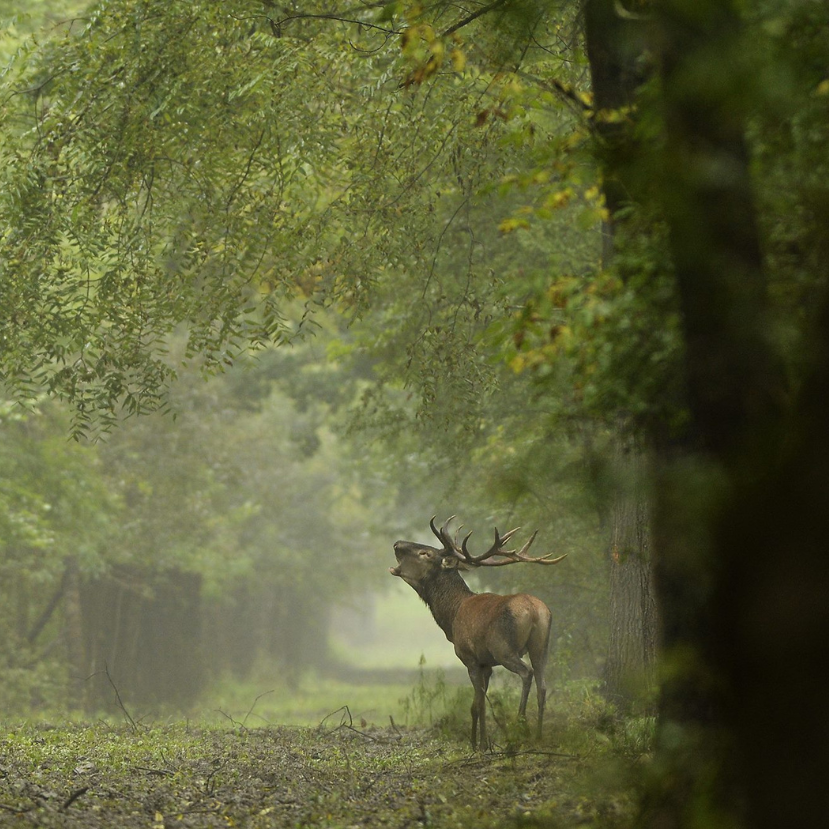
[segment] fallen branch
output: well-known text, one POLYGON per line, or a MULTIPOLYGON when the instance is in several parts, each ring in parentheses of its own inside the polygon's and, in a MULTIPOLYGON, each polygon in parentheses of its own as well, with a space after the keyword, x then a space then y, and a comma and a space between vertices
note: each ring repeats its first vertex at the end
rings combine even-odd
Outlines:
POLYGON ((227 718, 233 725, 238 727, 246 732, 248 731, 247 727, 241 722, 237 721, 229 714, 220 709, 213 709, 218 713, 227 718))
POLYGON ((521 756, 542 756, 557 757, 575 760, 580 760, 581 756, 559 752, 540 750, 527 750, 518 752, 512 751, 494 751, 484 755, 472 755, 456 760, 450 761, 444 764, 443 768, 449 768, 453 766, 477 766, 486 765, 493 761, 501 759, 511 759, 521 756))
POLYGON ((34 807, 19 808, 8 806, 4 804, 0 804, 0 810, 3 810, 18 815, 26 813, 32 810, 34 807))
POLYGON ((85 794, 89 790, 90 786, 85 786, 72 793, 66 801, 62 804, 61 809, 65 810, 75 802, 79 798, 85 794))

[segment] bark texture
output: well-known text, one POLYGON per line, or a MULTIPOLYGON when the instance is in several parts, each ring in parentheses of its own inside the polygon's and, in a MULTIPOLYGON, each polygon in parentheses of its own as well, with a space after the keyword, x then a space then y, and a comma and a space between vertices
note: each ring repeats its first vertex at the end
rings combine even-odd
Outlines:
POLYGON ((611 519, 610 562, 610 641, 604 676, 605 694, 624 711, 645 710, 656 686, 656 654, 657 618, 650 549, 650 522, 647 493, 644 484, 645 465, 641 451, 634 447, 621 448, 621 438, 616 460, 625 484, 617 486, 614 494, 611 519))
MULTIPOLYGON (((626 711, 645 701, 655 686, 657 618, 652 575, 648 498, 644 484, 643 453, 639 442, 627 436, 628 430, 619 423, 615 462, 617 482, 610 513, 610 641, 603 677, 606 696, 626 711)), ((615 230, 619 212, 631 199, 629 183, 635 151, 630 119, 606 116, 632 107, 641 78, 637 70, 637 59, 642 50, 641 27, 620 17, 613 3, 606 0, 584 0, 584 15, 586 42, 595 110, 593 129, 603 167, 602 186, 608 217, 603 223, 602 268, 610 268, 613 262, 615 230)))

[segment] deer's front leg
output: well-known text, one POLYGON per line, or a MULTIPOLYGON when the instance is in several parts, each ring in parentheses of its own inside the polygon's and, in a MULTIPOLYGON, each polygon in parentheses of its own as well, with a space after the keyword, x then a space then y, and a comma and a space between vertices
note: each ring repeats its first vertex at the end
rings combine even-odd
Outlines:
POLYGON ((473 749, 480 748, 481 751, 485 750, 487 745, 486 720, 486 694, 492 671, 492 667, 474 665, 468 667, 469 676, 473 686, 474 696, 471 709, 472 719, 472 727, 471 740, 473 749), (480 733, 480 743, 477 742, 478 733, 480 733))

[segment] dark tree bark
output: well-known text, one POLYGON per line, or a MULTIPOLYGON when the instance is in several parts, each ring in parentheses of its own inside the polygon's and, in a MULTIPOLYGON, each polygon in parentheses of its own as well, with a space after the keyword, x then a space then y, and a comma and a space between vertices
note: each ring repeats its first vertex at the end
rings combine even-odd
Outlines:
MULTIPOLYGON (((650 546, 649 510, 644 482, 644 455, 641 441, 626 436, 629 427, 620 424, 616 440, 617 449, 615 463, 618 479, 612 502, 610 520, 610 640, 603 676, 605 695, 626 711, 648 699, 655 686, 657 618, 654 598, 650 546)), ((602 268, 611 268, 614 254, 614 238, 619 212, 632 198, 628 185, 633 158, 630 120, 606 116, 632 107, 641 78, 635 68, 642 47, 641 28, 619 17, 613 2, 606 0, 584 0, 584 22, 594 104, 593 130, 604 171, 602 187, 609 218, 603 222, 602 268)))
POLYGON ((603 678, 605 695, 624 712, 647 710, 656 684, 656 647, 657 619, 650 550, 650 524, 644 455, 636 441, 619 437, 617 441, 616 482, 611 508, 610 569, 610 642, 603 678))
POLYGON ((586 47, 589 64, 594 107, 592 125, 603 170, 602 189, 609 217, 603 224, 603 238, 602 261, 604 267, 610 267, 614 252, 614 229, 619 210, 633 199, 629 187, 632 163, 636 161, 629 121, 606 115, 628 109, 633 105, 636 91, 642 80, 636 68, 642 48, 641 28, 619 16, 613 0, 584 0, 583 7, 586 47))
POLYGON ((775 455, 782 416, 783 381, 768 339, 768 299, 745 140, 745 115, 734 63, 739 52, 740 22, 733 4, 719 0, 667 0, 659 6, 657 21, 666 147, 654 174, 661 186, 660 201, 668 224, 684 329, 688 399, 691 416, 691 445, 661 458, 654 517, 654 543, 658 554, 655 575, 660 608, 663 675, 659 712, 659 761, 665 775, 646 801, 643 823, 660 827, 687 826, 700 818, 743 821, 749 795, 741 763, 740 733, 733 728, 735 676, 716 655, 725 641, 740 635, 734 627, 716 623, 730 599, 722 578, 731 568, 736 549, 717 540, 721 526, 728 526, 735 501, 758 472, 757 460, 775 455))
MULTIPOLYGON (((66 589, 66 573, 47 604, 31 628, 25 634, 25 638, 29 645, 34 645, 37 639, 49 622, 63 597, 66 589)), ((28 602, 28 585, 23 594, 28 602)))
MULTIPOLYGON (((813 367, 789 425, 786 446, 774 455, 766 453, 764 466, 750 484, 741 486, 725 513, 716 533, 717 553, 724 563, 714 596, 713 661, 729 690, 726 710, 728 725, 735 735, 751 825, 763 829, 786 826, 825 827, 829 806, 826 778, 829 767, 829 709, 826 692, 826 667, 829 663, 829 487, 829 302, 824 298, 822 324, 812 344, 813 367)), ((823 228, 829 227, 829 190, 822 218, 823 228)))

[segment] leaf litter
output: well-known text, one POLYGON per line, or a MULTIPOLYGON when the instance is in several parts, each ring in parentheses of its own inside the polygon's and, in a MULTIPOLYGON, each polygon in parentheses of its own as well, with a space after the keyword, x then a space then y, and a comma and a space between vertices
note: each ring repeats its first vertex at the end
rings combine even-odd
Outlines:
POLYGON ((317 727, 201 728, 183 725, 143 727, 138 730, 104 724, 47 726, 29 725, 6 729, 0 738, 0 824, 21 827, 102 827, 170 829, 181 827, 272 827, 577 826, 623 826, 630 816, 630 799, 618 790, 585 797, 578 782, 585 763, 573 755, 528 746, 473 755, 466 746, 426 729, 358 727, 344 714, 338 726, 331 716, 317 727))

